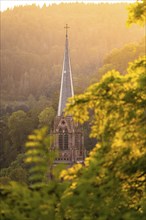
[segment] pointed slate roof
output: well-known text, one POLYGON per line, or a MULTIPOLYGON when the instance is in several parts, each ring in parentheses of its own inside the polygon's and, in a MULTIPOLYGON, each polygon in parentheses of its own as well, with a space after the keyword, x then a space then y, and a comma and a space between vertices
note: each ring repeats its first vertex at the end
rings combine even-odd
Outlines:
MULTIPOLYGON (((58 110, 58 116, 62 116, 60 115, 63 113, 65 106, 66 108, 67 99, 70 97, 74 96, 73 86, 72 77, 70 61, 68 45, 68 35, 66 30, 65 50, 64 55, 63 67, 62 72, 61 85, 60 90, 60 94, 58 110)), ((68 28, 67 25, 66 28, 68 28)))

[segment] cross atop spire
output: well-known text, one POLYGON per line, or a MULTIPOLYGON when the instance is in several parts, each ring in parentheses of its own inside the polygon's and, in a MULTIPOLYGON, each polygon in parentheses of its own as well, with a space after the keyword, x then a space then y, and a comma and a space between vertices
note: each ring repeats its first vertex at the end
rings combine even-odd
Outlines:
POLYGON ((68 29, 70 28, 67 23, 65 27, 64 27, 66 30, 66 39, 68 36, 68 29))

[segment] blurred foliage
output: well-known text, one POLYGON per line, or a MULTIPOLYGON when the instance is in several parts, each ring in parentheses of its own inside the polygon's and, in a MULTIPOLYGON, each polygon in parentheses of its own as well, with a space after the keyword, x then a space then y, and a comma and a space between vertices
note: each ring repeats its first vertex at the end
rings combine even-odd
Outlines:
MULTIPOLYGON (((96 138, 98 142, 85 161, 84 165, 76 164, 71 168, 61 171, 59 178, 48 178, 48 182, 42 181, 47 169, 50 168, 47 164, 50 160, 51 155, 50 148, 50 140, 47 136, 46 129, 36 130, 33 134, 28 137, 26 156, 26 162, 31 163, 29 169, 33 178, 35 178, 34 167, 40 174, 42 178, 37 178, 37 187, 31 187, 13 182, 9 182, 9 177, 6 176, 1 179, 2 184, 0 189, 1 209, 0 219, 5 220, 39 220, 50 220, 91 220, 95 219, 100 220, 107 220, 111 219, 118 220, 145 220, 146 212, 146 116, 146 76, 145 72, 146 66, 146 58, 142 57, 129 64, 126 74, 120 74, 118 71, 112 70, 106 73, 99 82, 92 85, 82 94, 78 95, 71 99, 66 111, 73 115, 75 120, 83 123, 90 120, 91 125, 91 136, 96 138), (41 168, 43 163, 43 170, 41 168)), ((26 117, 25 113, 19 112, 18 116, 26 117)), ((7 129, 2 120, 3 128, 7 129)), ((17 167, 17 162, 12 165, 17 167)), ((137 10, 139 10, 139 3, 137 5, 137 10)), ((132 12, 132 4, 131 6, 130 13, 132 12)), ((134 3, 133 10, 136 9, 134 3)), ((20 168, 18 174, 22 171, 20 168)), ((51 159, 50 165, 53 163, 51 159)), ((17 117, 17 114, 12 115, 17 117)))
POLYGON ((133 4, 128 7, 129 11, 128 17, 127 24, 130 25, 134 23, 138 24, 142 26, 146 24, 145 21, 146 23, 146 0, 137 0, 137 1, 133 6, 133 4))
POLYGON ((23 151, 22 150, 22 145, 26 139, 27 135, 29 134, 32 129, 32 123, 31 118, 29 118, 25 112, 21 110, 18 111, 13 113, 12 114, 8 120, 9 136, 10 136, 11 142, 16 148, 21 148, 17 150, 23 151))
MULTIPOLYGON (((18 154, 18 155, 14 161, 10 163, 9 167, 7 168, 5 168, 1 169, 0 176, 0 183, 4 184, 5 185, 9 183, 11 181, 16 181, 20 183, 26 183, 27 185, 28 181, 28 173, 26 164, 24 162, 24 154, 18 154)), ((3 156, 2 154, 1 156, 3 156)))
POLYGON ((103 65, 100 69, 99 67, 98 74, 99 78, 100 78, 107 72, 113 69, 120 71, 122 74, 126 74, 126 70, 128 66, 129 62, 131 62, 135 59, 136 59, 141 56, 145 55, 145 46, 146 38, 145 38, 138 44, 128 44, 123 47, 120 49, 113 49, 105 58, 103 62, 103 65))
POLYGON ((49 130, 50 128, 52 123, 55 116, 55 112, 53 108, 54 107, 48 107, 46 108, 42 111, 41 112, 38 116, 39 120, 40 127, 49 126, 49 130))
POLYGON ((145 67, 146 69, 146 58, 144 57, 130 64, 126 75, 122 76, 119 72, 111 71, 104 76, 100 82, 89 87, 84 94, 76 96, 70 100, 70 104, 67 109, 69 114, 74 115, 74 119, 80 123, 89 120, 89 113, 93 111, 92 120, 91 136, 97 138, 98 143, 85 161, 85 168, 78 165, 66 171, 62 172, 61 177, 65 180, 72 180, 71 186, 67 190, 62 197, 61 210, 64 210, 63 215, 70 219, 80 219, 81 215, 83 219, 121 219, 124 215, 124 219, 145 219, 145 209, 144 207, 146 195, 145 189, 146 177, 146 121, 145 117, 146 107, 146 85, 143 84, 146 82, 145 67))
MULTIPOLYGON (((42 128, 39 130, 35 130, 32 134, 28 136, 28 140, 26 144, 26 151, 24 160, 27 166, 29 166, 29 181, 28 185, 24 184, 26 182, 15 179, 14 178, 15 182, 10 181, 9 175, 1 177, 0 180, 1 185, 0 190, 1 206, 0 219, 5 219, 9 220, 14 219, 18 220, 23 219, 28 220, 33 219, 31 220, 40 219, 44 220, 51 219, 55 219, 56 211, 57 204, 59 204, 60 196, 68 184, 62 184, 58 182, 59 174, 62 169, 66 167, 62 163, 61 166, 53 166, 54 159, 56 155, 56 151, 52 151, 51 148, 50 135, 49 137, 47 128, 42 128)), ((24 179, 24 172, 22 172, 22 168, 17 168, 16 163, 13 163, 11 168, 16 168, 12 170, 11 175, 15 175, 16 179, 18 175, 22 175, 24 179)), ((8 169, 2 170, 8 173, 8 169)))
POLYGON ((17 155, 21 154, 19 153, 24 153, 24 145, 27 137, 34 129, 38 127, 39 128, 43 126, 48 126, 49 131, 55 114, 55 111, 50 101, 44 96, 40 96, 38 100, 36 100, 34 96, 30 95, 27 100, 22 102, 23 101, 7 102, 3 103, 2 108, 0 120, 0 132, 1 146, 0 151, 1 155, 0 164, 1 168, 11 166, 11 162, 15 160, 17 160, 17 155))
POLYGON ((30 165, 29 172, 30 174, 29 179, 31 183, 32 187, 40 187, 41 185, 45 180, 53 178, 52 167, 53 169, 53 164, 54 160, 57 155, 57 153, 55 150, 51 150, 50 134, 49 136, 47 127, 44 127, 39 130, 35 130, 32 134, 28 136, 28 141, 26 144, 26 152, 25 157, 26 155, 25 162, 30 165))
MULTIPOLYGON (((145 190, 146 176, 146 122, 145 114, 146 108, 145 71, 146 59, 143 57, 130 64, 126 75, 122 75, 118 72, 114 71, 110 71, 104 76, 100 82, 89 87, 84 94, 76 96, 70 100, 70 104, 68 107, 68 112, 74 115, 75 119, 82 123, 89 119, 90 112, 93 111, 92 120, 91 136, 98 138, 98 143, 86 159, 84 165, 78 164, 61 172, 60 179, 52 178, 48 177, 48 182, 44 179, 46 171, 51 166, 52 162, 48 165, 51 155, 49 149, 50 143, 47 137, 46 129, 42 129, 33 133, 26 144, 26 162, 32 164, 29 169, 31 174, 31 183, 31 187, 24 186, 12 182, 5 186, 3 184, 0 190, 0 194, 2 202, 1 209, 1 219, 30 219, 34 220, 57 219, 71 220, 86 219, 113 219, 118 220, 122 219, 127 220, 144 220, 146 212, 146 194, 145 190), (36 176, 35 170, 38 172, 36 176)), ((0 181, 5 184, 9 181, 5 178, 0 181)))
POLYGON ((46 187, 44 186, 42 189, 38 190, 31 190, 26 186, 21 185, 15 182, 11 182, 11 184, 7 186, 2 186, 0 190, 1 202, 1 220, 13 220, 11 219, 20 220, 39 220, 37 219, 46 220, 51 219, 51 220, 55 219, 55 215, 56 205, 59 201, 59 197, 61 192, 64 190, 62 185, 61 187, 58 183, 58 186, 55 182, 51 181, 53 182, 46 187))

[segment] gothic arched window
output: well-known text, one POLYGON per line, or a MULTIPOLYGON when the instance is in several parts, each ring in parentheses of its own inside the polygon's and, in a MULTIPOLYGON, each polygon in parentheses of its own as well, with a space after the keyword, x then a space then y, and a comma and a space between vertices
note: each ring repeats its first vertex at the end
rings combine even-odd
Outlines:
POLYGON ((59 130, 59 149, 62 150, 67 150, 68 148, 68 131, 66 127, 64 130, 61 128, 59 130))
POLYGON ((69 130, 65 129, 64 134, 64 148, 65 150, 68 149, 68 131, 69 130))
POLYGON ((63 131, 60 127, 59 132, 59 149, 63 150, 63 131))

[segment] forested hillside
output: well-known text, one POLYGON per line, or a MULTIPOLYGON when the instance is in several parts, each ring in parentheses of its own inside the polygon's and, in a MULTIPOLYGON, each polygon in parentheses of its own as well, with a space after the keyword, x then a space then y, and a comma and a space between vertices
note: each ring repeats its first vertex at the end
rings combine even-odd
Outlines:
MULTIPOLYGON (((101 5, 87 4, 89 5, 79 3, 73 4, 70 3, 50 6, 41 8, 34 6, 16 7, 12 10, 8 10, 1 13, 1 63, 2 85, 2 100, 26 100, 31 93, 36 98, 42 95, 48 96, 49 99, 53 99, 58 97, 61 75, 64 49, 65 33, 63 28, 66 23, 68 23, 70 27, 69 32, 70 52, 73 75, 73 79, 76 93, 82 92, 92 81, 100 78, 98 72, 98 68, 102 66, 105 56, 115 48, 121 48, 126 44, 130 43, 134 44, 141 41, 144 36, 144 29, 136 26, 129 28, 126 27, 127 12, 126 8, 128 4, 99 4, 101 5)), ((127 46, 127 50, 133 51, 137 50, 133 47, 131 48, 127 46)), ((143 48, 142 47, 140 54, 144 53, 143 48)), ((136 52, 137 58, 140 52, 136 52)), ((126 57, 129 61, 129 56, 126 57)))

